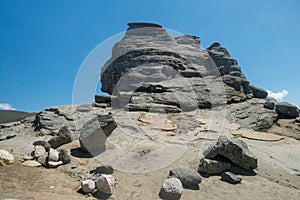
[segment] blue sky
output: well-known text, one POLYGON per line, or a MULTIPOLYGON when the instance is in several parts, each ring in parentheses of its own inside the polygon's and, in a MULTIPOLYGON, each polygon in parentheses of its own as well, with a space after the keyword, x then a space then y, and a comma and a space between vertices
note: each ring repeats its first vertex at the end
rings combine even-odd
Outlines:
MULTIPOLYGON (((257 86, 276 92, 287 90, 288 94, 283 100, 300 106, 299 76, 300 72, 300 1, 294 0, 279 0, 219 1, 186 0, 182 1, 166 0, 130 0, 126 1, 106 0, 91 1, 77 0, 52 1, 26 0, 0 0, 0 94, 0 105, 8 104, 19 110, 30 111, 39 111, 51 106, 72 103, 73 88, 76 77, 81 65, 93 49, 108 38, 126 30, 128 22, 139 21, 156 22, 169 29, 200 37, 202 46, 206 48, 213 42, 218 41, 229 50, 232 56, 236 58, 250 82, 257 86)), ((93 101, 92 95, 89 101, 93 101)))

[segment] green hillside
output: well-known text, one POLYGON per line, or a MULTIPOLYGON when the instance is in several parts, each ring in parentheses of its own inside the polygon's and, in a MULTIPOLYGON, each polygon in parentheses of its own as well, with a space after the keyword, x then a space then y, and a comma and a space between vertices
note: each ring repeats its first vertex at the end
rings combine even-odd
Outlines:
POLYGON ((31 113, 19 111, 11 110, 0 110, 0 124, 5 123, 17 121, 19 121, 26 118, 26 117, 30 116, 35 115, 35 113, 31 113))

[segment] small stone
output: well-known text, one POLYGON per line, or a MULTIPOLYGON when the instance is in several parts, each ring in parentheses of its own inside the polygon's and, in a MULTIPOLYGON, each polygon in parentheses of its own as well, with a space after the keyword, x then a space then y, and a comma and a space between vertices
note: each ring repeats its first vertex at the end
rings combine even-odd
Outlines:
POLYGON ((300 123, 300 117, 296 117, 298 118, 295 118, 294 122, 296 123, 300 123))
POLYGON ((49 161, 48 164, 49 168, 55 168, 61 165, 63 165, 63 162, 61 161, 56 161, 58 162, 53 161, 49 161))
POLYGON ((110 165, 104 165, 97 167, 94 171, 94 173, 105 174, 113 174, 114 172, 114 170, 112 166, 110 165))
POLYGON ((198 171, 203 173, 210 174, 218 174, 226 170, 230 169, 231 165, 229 162, 214 160, 203 158, 202 158, 199 165, 198 171))
POLYGON ((50 161, 57 162, 59 159, 59 153, 54 149, 50 148, 49 153, 48 160, 50 161))
POLYGON ((24 162, 23 161, 22 165, 32 167, 38 167, 42 165, 37 161, 33 160, 28 160, 24 162))
POLYGON ((34 150, 31 155, 32 155, 33 158, 37 158, 43 155, 46 151, 44 147, 39 145, 36 145, 34 148, 34 150))
POLYGON ((45 167, 48 167, 48 153, 46 153, 41 156, 37 158, 37 161, 42 165, 45 167))
POLYGON ((173 178, 170 178, 166 179, 161 187, 159 195, 160 198, 164 200, 179 200, 181 197, 183 191, 183 187, 181 181, 177 178, 171 177, 173 178))
POLYGON ((81 183, 81 187, 83 192, 86 193, 91 193, 95 190, 96 186, 94 181, 90 179, 86 180, 83 180, 81 183))
POLYGON ((4 166, 13 164, 14 162, 14 156, 7 151, 5 150, 0 150, 0 166, 4 166))
POLYGON ((221 175, 221 180, 225 181, 232 184, 236 184, 240 183, 242 179, 238 177, 234 174, 230 172, 223 172, 221 175))
POLYGON ((169 176, 171 177, 175 177, 179 179, 183 185, 184 186, 197 186, 201 183, 202 179, 199 173, 195 171, 194 170, 187 167, 182 167, 174 169, 173 169, 169 172, 169 176))
POLYGON ((71 157, 69 153, 66 149, 61 149, 59 152, 59 160, 63 162, 65 164, 70 163, 71 161, 71 157))
POLYGON ((106 194, 112 194, 113 192, 113 187, 115 184, 115 178, 111 175, 103 175, 105 174, 101 175, 98 179, 96 183, 97 189, 98 191, 103 193, 106 194))

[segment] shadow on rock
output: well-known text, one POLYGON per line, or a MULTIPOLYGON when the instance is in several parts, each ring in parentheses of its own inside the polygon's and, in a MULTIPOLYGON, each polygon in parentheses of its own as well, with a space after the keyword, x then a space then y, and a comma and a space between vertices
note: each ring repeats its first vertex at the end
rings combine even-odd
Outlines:
POLYGON ((89 153, 82 151, 83 150, 79 147, 77 148, 71 149, 71 155, 78 158, 91 158, 94 156, 89 153))
POLYGON ((92 196, 100 200, 105 200, 109 199, 111 195, 109 194, 105 194, 98 191, 97 191, 93 193, 92 192, 92 196))

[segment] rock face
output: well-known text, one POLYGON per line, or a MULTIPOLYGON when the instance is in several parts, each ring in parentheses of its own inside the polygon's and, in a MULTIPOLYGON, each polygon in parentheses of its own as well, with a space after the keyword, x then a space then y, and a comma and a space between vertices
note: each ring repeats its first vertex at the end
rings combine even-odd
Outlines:
POLYGON ((205 158, 213 159, 219 155, 228 159, 235 164, 243 168, 248 170, 257 168, 257 159, 252 155, 247 146, 244 142, 235 138, 230 138, 226 136, 220 136, 217 142, 206 149, 203 154, 204 154, 205 158))
POLYGON ((5 150, 0 150, 0 166, 4 166, 13 164, 14 162, 14 156, 7 151, 5 150))
MULTIPOLYGON (((209 108, 216 105, 244 101, 252 97, 263 98, 267 97, 267 92, 250 84, 241 70, 236 59, 232 58, 228 51, 218 43, 213 44, 207 49, 203 51, 200 47, 200 37, 185 35, 176 38, 172 38, 159 24, 132 23, 129 27, 124 37, 113 47, 111 59, 106 62, 102 69, 101 75, 102 91, 110 94, 117 98, 111 101, 112 107, 125 108, 134 111, 148 111, 152 108, 159 107, 169 112, 177 112, 191 110, 198 108, 209 108)), ((95 96, 96 103, 107 103, 106 99, 95 96)))
POLYGON ((79 142, 80 140, 80 145, 82 150, 90 153, 93 155, 97 155, 105 150, 105 142, 107 138, 111 133, 117 126, 117 125, 113 118, 111 113, 110 113, 106 115, 99 115, 90 120, 83 125, 80 135, 79 142))
POLYGON ((181 181, 177 178, 171 177, 173 178, 170 178, 166 179, 161 187, 160 194, 159 192, 159 197, 164 200, 179 200, 181 197, 183 191, 183 187, 181 181))
POLYGON ((201 176, 195 171, 187 167, 182 167, 180 168, 176 168, 171 170, 169 174, 170 177, 174 177, 178 178, 181 182, 183 186, 188 186, 186 187, 193 186, 198 186, 198 184, 200 184, 202 180, 201 176))

